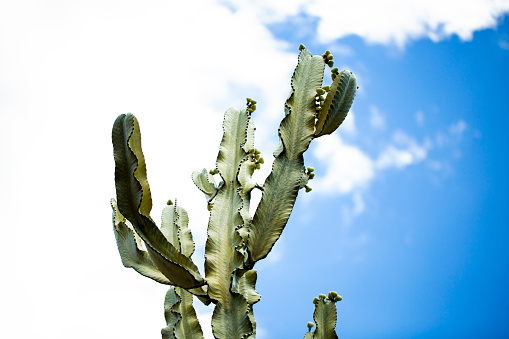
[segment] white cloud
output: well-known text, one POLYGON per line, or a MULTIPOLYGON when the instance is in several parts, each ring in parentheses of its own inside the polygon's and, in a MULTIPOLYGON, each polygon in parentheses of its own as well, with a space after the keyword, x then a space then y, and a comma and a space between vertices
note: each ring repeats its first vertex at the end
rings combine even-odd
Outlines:
POLYGON ((423 38, 428 38, 434 41, 444 40, 454 34, 459 36, 464 41, 472 39, 473 32, 484 29, 496 27, 499 18, 509 11, 509 0, 415 0, 411 1, 401 0, 387 0, 383 1, 373 0, 344 1, 326 0, 274 1, 265 0, 257 2, 255 7, 252 3, 238 0, 226 1, 238 9, 245 10, 257 15, 266 22, 285 21, 301 12, 317 17, 319 21, 317 36, 321 42, 330 43, 340 38, 350 35, 358 35, 370 43, 385 44, 392 44, 403 47, 411 41, 423 38))
POLYGON ((418 144, 415 140, 404 133, 400 131, 393 134, 393 143, 387 146, 378 157, 375 164, 376 168, 383 169, 390 167, 403 168, 409 165, 417 163, 425 159, 428 151, 431 146, 431 141, 425 141, 422 145, 418 144))
POLYGON ((309 6, 310 13, 321 18, 318 30, 318 37, 325 42, 331 41, 352 34, 360 36, 370 43, 393 44, 402 47, 410 41, 425 37, 435 41, 442 40, 454 34, 458 35, 463 40, 471 40, 474 31, 495 27, 498 23, 497 18, 509 11, 509 1, 501 0, 472 0, 468 1, 456 0, 418 0, 414 1, 396 0, 379 1, 373 0, 364 0, 352 2, 340 2, 329 0, 317 0, 309 6), (340 20, 338 20, 338 13, 340 13, 340 20))
POLYGON ((366 186, 368 182, 372 180, 375 174, 374 171, 373 161, 363 152, 357 147, 345 144, 337 134, 321 137, 313 142, 317 144, 314 150, 313 155, 326 166, 326 171, 324 175, 318 173, 312 183, 312 187, 318 191, 326 193, 349 193, 366 186))

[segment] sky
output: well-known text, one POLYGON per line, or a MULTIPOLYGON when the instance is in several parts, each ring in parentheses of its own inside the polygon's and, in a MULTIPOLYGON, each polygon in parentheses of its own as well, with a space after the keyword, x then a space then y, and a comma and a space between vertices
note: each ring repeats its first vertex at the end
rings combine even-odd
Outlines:
MULTIPOLYGON (((255 144, 267 161, 253 178, 261 184, 270 170, 271 154, 277 146, 277 131, 301 42, 316 56, 329 48, 339 69, 348 69, 356 75, 359 87, 351 112, 335 134, 314 140, 305 155, 306 165, 316 168, 311 193, 300 193, 286 229, 268 257, 256 265, 261 301, 253 307, 257 322, 257 338, 303 338, 313 314, 313 297, 334 290, 344 297, 338 305, 338 335, 343 338, 509 338, 509 219, 506 214, 509 169, 507 131, 509 127, 509 0, 329 1, 325 0, 259 1, 38 1, 0 1, 0 217, 3 239, 0 251, 3 261, 0 288, 1 338, 158 338, 164 325, 163 304, 166 287, 123 267, 115 245, 109 200, 115 196, 111 127, 117 115, 132 112, 139 119, 153 202, 152 218, 157 221, 167 200, 174 199, 187 210, 197 250, 193 257, 202 272, 208 214, 205 199, 192 183, 191 172, 213 167, 221 138, 222 114, 230 107, 243 108, 246 96, 257 99, 255 144)), ((213 309, 194 301, 206 338, 211 338, 210 317, 213 309)))

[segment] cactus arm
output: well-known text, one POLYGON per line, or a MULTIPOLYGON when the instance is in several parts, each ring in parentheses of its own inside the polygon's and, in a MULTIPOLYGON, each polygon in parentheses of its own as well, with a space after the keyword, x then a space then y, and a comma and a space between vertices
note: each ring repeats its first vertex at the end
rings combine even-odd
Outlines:
POLYGON ((163 328, 161 332, 163 339, 203 339, 203 333, 197 318, 196 313, 192 305, 193 299, 192 295, 184 289, 177 287, 171 287, 166 294, 164 307, 165 311, 165 316, 167 327, 163 328))
POLYGON ((217 188, 215 184, 213 176, 204 168, 201 173, 196 171, 192 173, 192 179, 195 184, 201 192, 202 191, 205 195, 206 199, 208 203, 213 200, 217 192, 217 188))
POLYGON ((248 310, 248 315, 251 322, 253 329, 253 333, 247 338, 255 338, 256 332, 256 323, 253 311, 253 305, 259 301, 261 297, 255 289, 256 279, 257 281, 257 275, 256 270, 247 270, 249 271, 241 270, 236 271, 233 277, 232 282, 232 291, 239 294, 243 296, 249 305, 248 310))
POLYGON ((175 201, 175 204, 166 206, 163 210, 162 215, 161 232, 165 235, 169 242, 173 245, 185 256, 189 258, 194 253, 195 247, 191 232, 188 226, 189 218, 186 210, 180 206, 179 207, 175 201))
POLYGON ((173 284, 166 276, 164 276, 153 262, 148 253, 142 249, 141 242, 141 238, 128 226, 128 222, 122 214, 120 214, 116 201, 111 198, 111 204, 113 211, 113 226, 117 245, 122 262, 123 265, 128 268, 132 268, 140 274, 163 284, 173 284))
POLYGON ((326 299, 324 294, 319 297, 320 298, 315 298, 314 302, 315 306, 315 310, 313 316, 316 326, 315 330, 313 334, 313 338, 318 339, 337 339, 338 337, 335 331, 335 327, 337 322, 337 311, 335 303, 343 299, 334 292, 330 292, 328 297, 326 299))
POLYGON ((318 118, 316 125, 315 137, 319 137, 323 135, 330 134, 336 130, 346 117, 355 97, 357 86, 356 78, 350 71, 342 71, 339 75, 335 77, 318 118))
POLYGON ((232 273, 244 264, 243 240, 239 232, 244 228, 244 221, 240 213, 244 203, 240 195, 241 186, 237 178, 241 163, 247 159, 247 154, 243 148, 246 142, 246 137, 250 115, 246 109, 241 110, 229 109, 225 114, 223 125, 223 135, 216 163, 216 168, 224 183, 218 190, 211 211, 207 233, 208 235, 205 250, 205 272, 209 295, 217 304, 212 317, 212 327, 215 338, 240 338, 253 332, 253 327, 248 315, 249 305, 242 295, 231 291, 232 273))
POLYGON ((306 333, 303 339, 312 339, 314 338, 313 333, 314 332, 310 332, 310 331, 306 333))
POLYGON ((165 296, 164 307, 164 316, 168 327, 161 329, 162 339, 176 339, 175 332, 176 325, 179 321, 181 316, 178 311, 176 313, 172 308, 179 302, 179 298, 175 291, 176 287, 170 287, 165 296))
POLYGON ((239 211, 242 207, 242 201, 238 192, 240 186, 237 180, 237 173, 241 163, 247 156, 245 152, 239 145, 244 143, 246 138, 246 128, 249 117, 245 110, 241 111, 230 109, 225 114, 223 125, 224 134, 221 143, 216 165, 224 184, 218 191, 212 208, 207 231, 208 235, 205 250, 205 269, 206 279, 209 286, 209 294, 213 300, 223 302, 228 299, 229 293, 231 274, 234 270, 242 265, 243 259, 235 249, 242 244, 242 239, 236 230, 239 225, 243 225, 243 221, 239 211))
POLYGON ((264 183, 262 198, 254 215, 249 235, 248 248, 251 264, 266 257, 281 234, 293 208, 304 172, 304 164, 303 153, 308 147, 314 136, 316 88, 321 87, 323 78, 324 64, 323 57, 313 56, 306 50, 302 50, 299 56, 299 62, 292 77, 292 91, 285 105, 285 116, 282 121, 279 128, 280 145, 276 151, 272 171, 264 183))
POLYGON ((115 183, 119 210, 131 223, 136 232, 146 244, 147 250, 153 262, 166 277, 176 285, 185 288, 193 288, 201 286, 205 283, 197 268, 191 260, 180 253, 165 237, 149 216, 151 208, 151 196, 146 174, 145 162, 141 148, 141 136, 137 119, 131 114, 119 116, 115 122, 112 133, 112 138, 114 150, 115 168, 115 183))

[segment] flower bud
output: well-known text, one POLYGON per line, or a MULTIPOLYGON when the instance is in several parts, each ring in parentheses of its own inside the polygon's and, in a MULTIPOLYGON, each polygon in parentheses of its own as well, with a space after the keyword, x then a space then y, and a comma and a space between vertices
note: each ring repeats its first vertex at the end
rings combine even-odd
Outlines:
POLYGON ((307 167, 307 170, 309 173, 314 172, 314 168, 312 167, 307 167))
POLYGON ((300 44, 299 49, 299 51, 301 51, 307 48, 302 44, 300 44))
POLYGON ((173 205, 173 203, 171 199, 167 201, 167 205, 173 205))
POLYGON ((263 164, 264 164, 264 160, 261 156, 258 160, 258 163, 263 164))
POLYGON ((307 325, 308 328, 310 332, 311 328, 313 328, 314 324, 312 322, 308 322, 307 325))
POLYGON ((324 294, 319 294, 319 298, 322 300, 326 298, 326 295, 324 294))
POLYGON ((334 63, 334 61, 333 60, 329 60, 327 63, 327 64, 329 67, 333 67, 334 63))
POLYGON ((335 67, 331 69, 331 72, 337 74, 339 73, 339 71, 337 67, 335 67))
POLYGON ((305 192, 308 193, 312 191, 312 188, 306 185, 305 188, 305 192))
POLYGON ((316 91, 317 94, 321 96, 321 95, 325 94, 325 90, 322 88, 317 88, 316 91))
POLYGON ((309 173, 308 176, 311 181, 314 177, 316 175, 314 174, 316 173, 309 173))
POLYGON ((334 302, 336 297, 337 297, 338 294, 336 293, 338 292, 332 291, 330 293, 329 291, 328 298, 328 299, 334 302))
POLYGON ((315 297, 313 300, 313 304, 318 304, 319 300, 319 298, 315 297))
POLYGON ((323 88, 327 93, 330 89, 330 86, 326 85, 328 86, 324 86, 323 88))
POLYGON ((333 60, 333 56, 334 55, 330 54, 328 55, 327 56, 327 60, 330 60, 328 61, 333 60))

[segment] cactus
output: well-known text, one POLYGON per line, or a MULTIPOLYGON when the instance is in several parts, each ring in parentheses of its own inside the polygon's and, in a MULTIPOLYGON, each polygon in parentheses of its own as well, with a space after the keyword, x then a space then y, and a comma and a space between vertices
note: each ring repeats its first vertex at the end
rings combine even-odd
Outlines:
MULTIPOLYGON (((271 172, 261 186, 252 181, 252 175, 264 162, 258 150, 254 148, 254 127, 251 115, 256 110, 256 101, 248 97, 246 107, 240 110, 231 108, 225 112, 223 123, 223 133, 215 168, 192 173, 192 180, 205 197, 210 214, 205 249, 205 276, 201 274, 191 259, 194 247, 186 210, 169 200, 163 211, 161 227, 157 226, 150 216, 152 201, 141 144, 141 136, 138 121, 132 114, 120 115, 114 123, 112 134, 115 164, 115 181, 117 201, 112 199, 114 233, 123 265, 162 284, 171 285, 165 297, 164 310, 167 327, 162 329, 162 338, 204 338, 192 304, 194 295, 206 305, 213 303, 215 307, 212 318, 212 330, 215 338, 254 338, 256 333, 253 305, 261 299, 255 288, 257 276, 254 264, 267 256, 285 228, 300 188, 311 192, 308 182, 315 176, 313 167, 304 167, 303 154, 313 139, 334 132, 343 121, 353 101, 356 90, 356 77, 350 72, 333 70, 334 80, 331 86, 322 86, 325 65, 333 61, 329 50, 322 56, 314 56, 301 44, 297 65, 291 80, 291 92, 285 104, 285 115, 278 129, 279 145, 273 154, 275 158, 271 172), (249 214, 250 197, 252 189, 261 189, 262 197, 253 216, 249 214)), ((305 338, 337 338, 334 330, 336 319, 335 302, 342 299, 332 291, 327 298, 324 294, 314 299, 316 331, 311 333, 312 322, 305 338)))

